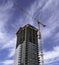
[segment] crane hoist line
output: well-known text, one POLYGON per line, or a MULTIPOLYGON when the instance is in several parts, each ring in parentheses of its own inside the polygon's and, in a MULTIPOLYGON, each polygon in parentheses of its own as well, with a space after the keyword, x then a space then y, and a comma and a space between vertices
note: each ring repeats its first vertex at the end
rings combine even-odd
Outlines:
POLYGON ((40 41, 39 45, 40 47, 39 46, 40 52, 40 56, 41 60, 39 61, 41 61, 41 65, 44 65, 44 57, 42 45, 42 38, 41 34, 40 27, 41 26, 45 27, 47 25, 45 25, 38 20, 37 18, 32 18, 34 17, 30 14, 29 13, 29 12, 24 9, 25 8, 19 7, 21 6, 16 3, 14 3, 14 6, 18 9, 25 13, 26 14, 34 20, 36 20, 38 27, 38 38, 40 41))

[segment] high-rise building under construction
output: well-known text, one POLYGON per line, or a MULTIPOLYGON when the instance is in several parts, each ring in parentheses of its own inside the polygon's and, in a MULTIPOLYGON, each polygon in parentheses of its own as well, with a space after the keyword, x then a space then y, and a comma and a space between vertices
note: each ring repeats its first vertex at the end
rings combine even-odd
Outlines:
POLYGON ((25 25, 24 27, 20 27, 20 28, 16 34, 17 34, 17 41, 15 55, 15 65, 39 65, 39 60, 38 47, 38 34, 37 36, 38 29, 37 29, 33 26, 29 24, 25 25))

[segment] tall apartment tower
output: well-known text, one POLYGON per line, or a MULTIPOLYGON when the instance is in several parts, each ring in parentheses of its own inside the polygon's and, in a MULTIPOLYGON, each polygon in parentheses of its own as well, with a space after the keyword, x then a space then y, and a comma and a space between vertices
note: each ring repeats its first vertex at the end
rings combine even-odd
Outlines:
POLYGON ((25 26, 20 28, 16 34, 17 34, 17 41, 15 55, 15 65, 39 65, 39 58, 38 54, 39 56, 38 51, 38 35, 37 34, 38 30, 33 26, 29 24, 25 25, 25 26))

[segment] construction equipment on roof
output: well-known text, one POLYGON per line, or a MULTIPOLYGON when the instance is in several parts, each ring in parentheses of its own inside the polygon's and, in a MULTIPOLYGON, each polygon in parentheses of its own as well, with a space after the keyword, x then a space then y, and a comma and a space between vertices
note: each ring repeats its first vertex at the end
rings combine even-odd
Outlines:
POLYGON ((40 29, 40 25, 44 26, 43 27, 47 26, 43 24, 36 18, 33 18, 31 14, 27 13, 29 12, 27 11, 23 8, 18 5, 19 4, 14 3, 15 7, 20 10, 26 14, 34 20, 36 20, 36 21, 38 25, 38 38, 40 41, 39 45, 40 47, 39 48, 40 54, 39 54, 41 59, 40 62, 41 60, 41 65, 44 65, 44 57, 42 45, 42 38, 40 29))

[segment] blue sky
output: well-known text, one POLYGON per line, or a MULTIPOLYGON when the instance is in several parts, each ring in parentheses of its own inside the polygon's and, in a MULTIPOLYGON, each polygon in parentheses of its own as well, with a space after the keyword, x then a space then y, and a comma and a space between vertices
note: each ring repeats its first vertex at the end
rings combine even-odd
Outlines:
POLYGON ((24 13, 13 4, 16 3, 20 6, 22 7, 28 12, 33 16, 31 17, 35 17, 43 23, 47 25, 46 26, 45 28, 41 27, 42 37, 42 41, 44 52, 44 57, 45 65, 59 65, 59 0, 0 0, 0 65, 14 65, 14 58, 16 43, 16 33, 19 28, 19 27, 24 26, 24 25, 29 23, 30 24, 36 27, 37 27, 37 25, 36 21, 35 21, 29 17, 29 16, 24 13))

